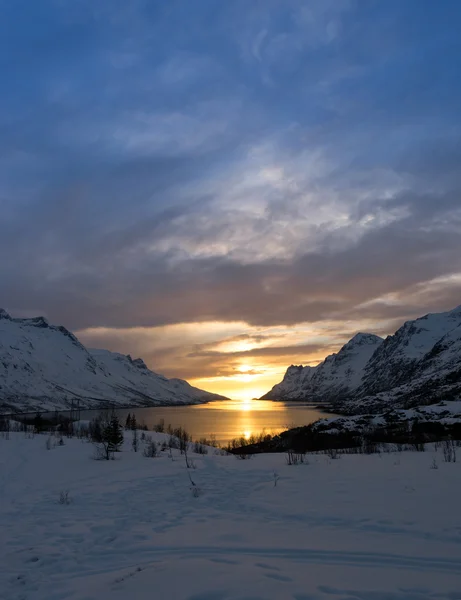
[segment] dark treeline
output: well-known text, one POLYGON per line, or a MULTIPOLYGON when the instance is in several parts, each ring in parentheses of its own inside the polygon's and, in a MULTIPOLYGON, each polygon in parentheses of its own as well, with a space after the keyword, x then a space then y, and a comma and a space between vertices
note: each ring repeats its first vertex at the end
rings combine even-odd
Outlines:
POLYGON ((428 443, 449 441, 457 445, 461 438, 461 422, 445 423, 438 421, 422 421, 417 418, 406 420, 396 420, 395 415, 388 415, 388 419, 385 425, 375 425, 371 423, 371 416, 355 421, 356 428, 336 422, 329 425, 327 421, 323 424, 314 423, 310 425, 288 430, 276 436, 268 436, 253 443, 243 440, 228 449, 233 454, 254 454, 268 452, 292 452, 300 455, 309 452, 323 452, 336 451, 346 453, 364 453, 368 454, 379 452, 386 446, 394 445, 396 450, 411 450, 424 451, 424 445, 428 443))

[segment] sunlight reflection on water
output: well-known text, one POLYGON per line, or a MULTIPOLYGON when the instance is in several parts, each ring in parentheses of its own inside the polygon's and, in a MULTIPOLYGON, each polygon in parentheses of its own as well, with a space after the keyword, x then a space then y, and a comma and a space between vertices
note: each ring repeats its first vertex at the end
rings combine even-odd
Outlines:
MULTIPOLYGON (((201 405, 187 406, 142 408, 136 409, 125 409, 117 411, 123 421, 129 412, 134 413, 138 422, 151 428, 163 418, 165 424, 170 424, 175 427, 182 426, 196 439, 203 437, 209 438, 214 433, 218 442, 225 443, 234 438, 242 436, 249 437, 253 434, 257 434, 264 430, 268 433, 277 433, 285 429, 296 426, 306 425, 320 418, 332 416, 322 412, 314 407, 297 403, 274 402, 265 400, 224 400, 201 405)), ((86 411, 82 413, 81 419, 89 419, 95 417, 95 411, 86 411)))

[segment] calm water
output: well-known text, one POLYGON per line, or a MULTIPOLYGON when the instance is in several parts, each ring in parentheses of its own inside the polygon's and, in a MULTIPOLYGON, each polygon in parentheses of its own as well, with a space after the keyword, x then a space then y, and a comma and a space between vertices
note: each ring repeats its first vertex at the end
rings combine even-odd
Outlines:
MULTIPOLYGON (((230 400, 190 406, 159 407, 116 410, 123 423, 128 413, 135 414, 139 424, 144 424, 151 428, 162 419, 167 423, 175 427, 182 426, 196 439, 214 434, 218 442, 224 443, 236 437, 244 436, 249 437, 252 433, 256 434, 265 429, 269 433, 275 433, 291 427, 306 425, 319 419, 333 415, 324 413, 310 406, 293 403, 274 402, 257 400, 245 401, 230 400)), ((95 415, 95 411, 81 411, 81 419, 92 419, 95 415)))

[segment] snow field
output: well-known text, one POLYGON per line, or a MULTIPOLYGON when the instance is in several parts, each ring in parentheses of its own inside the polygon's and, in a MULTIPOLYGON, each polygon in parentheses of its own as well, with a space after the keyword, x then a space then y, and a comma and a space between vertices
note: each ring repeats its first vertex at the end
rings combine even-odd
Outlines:
MULTIPOLYGON (((461 599, 461 462, 444 463, 441 450, 370 455, 342 455, 338 461, 323 455, 308 455, 309 464, 287 466, 284 454, 259 455, 245 461, 229 456, 191 454, 197 469, 188 470, 201 493, 194 498, 184 459, 176 450, 171 460, 165 451, 159 458, 147 458, 131 450, 131 432, 126 432, 124 450, 112 461, 93 461, 93 445, 74 439, 65 439, 65 446, 46 449, 47 434, 26 439, 23 433, 11 433, 9 441, 0 436, 0 599, 5 600, 152 600, 288 600, 386 600, 461 599), (60 492, 69 490, 70 504, 59 504, 60 492)), ((166 436, 149 433, 160 442, 166 436)))

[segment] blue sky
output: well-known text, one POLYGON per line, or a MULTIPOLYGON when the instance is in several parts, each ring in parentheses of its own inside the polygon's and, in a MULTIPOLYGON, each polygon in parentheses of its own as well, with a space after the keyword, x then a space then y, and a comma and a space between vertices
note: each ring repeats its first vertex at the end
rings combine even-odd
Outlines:
POLYGON ((266 0, 125 1, 117 0, 0 0, 0 52, 2 92, 0 96, 0 283, 2 304, 14 315, 42 314, 75 330, 86 343, 144 355, 149 365, 170 375, 183 376, 218 390, 261 389, 276 380, 290 362, 315 362, 361 328, 383 334, 425 311, 447 309, 461 302, 461 35, 461 5, 458 1, 266 0))

